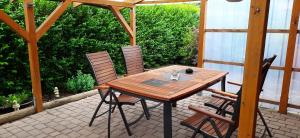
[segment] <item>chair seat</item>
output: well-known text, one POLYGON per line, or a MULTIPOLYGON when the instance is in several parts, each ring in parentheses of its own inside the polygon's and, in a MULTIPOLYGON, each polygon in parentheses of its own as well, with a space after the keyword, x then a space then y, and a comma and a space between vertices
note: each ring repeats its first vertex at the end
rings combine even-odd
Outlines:
MULTIPOLYGON (((140 99, 135 97, 130 96, 125 94, 122 94, 117 97, 120 104, 133 105, 138 102, 140 101, 140 99)), ((101 92, 104 96, 108 91, 108 89, 104 90, 102 90, 101 92)))
POLYGON ((124 94, 120 94, 122 95, 118 96, 119 103, 124 104, 133 105, 138 102, 140 101, 140 99, 135 97, 129 96, 124 94))
MULTIPOLYGON (((217 109, 222 106, 225 101, 224 99, 217 98, 213 97, 209 98, 212 99, 206 103, 205 102, 205 106, 211 107, 215 109, 217 109)), ((233 107, 231 106, 227 106, 226 111, 226 113, 232 114, 233 112, 233 107)))
MULTIPOLYGON (((200 131, 200 133, 204 133, 209 135, 211 136, 218 137, 217 134, 213 128, 213 127, 210 122, 206 122, 200 129, 197 129, 199 126, 208 116, 203 114, 197 113, 194 114, 194 115, 181 122, 181 125, 183 125, 198 131, 200 131)), ((220 132, 222 136, 225 136, 229 127, 230 124, 226 122, 216 119, 212 119, 215 121, 217 128, 220 132)))

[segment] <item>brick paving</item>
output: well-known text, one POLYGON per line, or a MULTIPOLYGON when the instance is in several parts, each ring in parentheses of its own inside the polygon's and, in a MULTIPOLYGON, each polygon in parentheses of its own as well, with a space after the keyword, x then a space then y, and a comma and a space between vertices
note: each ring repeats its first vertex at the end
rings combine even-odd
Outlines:
MULTIPOLYGON (((93 113, 100 99, 101 98, 97 95, 84 99, 38 113, 16 121, 14 122, 5 124, 0 127, 0 138, 12 138, 16 137, 25 138, 33 137, 40 138, 48 137, 67 138, 74 138, 78 137, 91 138, 103 138, 107 137, 107 115, 97 118, 94 122, 93 126, 89 127, 88 124, 93 113)), ((271 110, 266 109, 262 109, 265 118, 270 127, 275 138, 300 138, 300 116, 290 114, 288 115, 283 115, 271 110)), ((194 95, 194 96, 178 102, 178 106, 172 109, 173 115, 173 136, 176 138, 189 138, 192 134, 192 130, 180 125, 180 121, 194 113, 186 108, 190 104, 201 106, 203 106, 203 102, 210 100, 208 96, 202 96, 194 95)), ((151 119, 147 120, 144 118, 134 125, 130 127, 133 133, 132 138, 158 138, 163 137, 163 126, 162 121, 163 115, 162 106, 159 107, 150 111, 151 115, 151 119)), ((128 136, 118 110, 116 110, 112 115, 112 130, 111 134, 113 138, 127 138, 128 136)), ((124 106, 126 116, 129 121, 133 120, 139 116, 142 112, 142 108, 140 104, 135 105, 137 106, 124 106)), ((257 132, 256 130, 257 137, 261 136, 263 129, 262 122, 258 118, 257 132)), ((148 101, 147 104, 151 106, 156 103, 148 101)), ((109 107, 105 105, 102 109, 102 112, 109 107)), ((236 137, 236 133, 231 137, 236 137)), ((201 137, 198 134, 197 137, 201 137)))

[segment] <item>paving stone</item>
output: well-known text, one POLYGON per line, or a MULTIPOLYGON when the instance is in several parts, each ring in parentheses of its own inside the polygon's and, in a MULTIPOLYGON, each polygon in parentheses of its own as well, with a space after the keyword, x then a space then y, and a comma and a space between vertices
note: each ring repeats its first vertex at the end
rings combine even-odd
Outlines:
MULTIPOLYGON (((44 111, 40 113, 29 116, 14 122, 5 124, 0 126, 0 138, 27 137, 42 138, 46 137, 69 138, 83 137, 92 138, 103 138, 107 137, 107 125, 108 113, 96 119, 91 127, 88 126, 91 117, 100 99, 98 94, 94 96, 90 97, 74 102, 55 108, 44 111)), ((118 109, 112 114, 111 133, 112 138, 159 138, 163 137, 163 106, 159 106, 158 108, 150 110, 151 117, 150 121, 143 118, 136 124, 130 127, 133 134, 132 136, 128 136, 128 135, 118 109)), ((287 137, 296 138, 300 138, 300 119, 299 115, 287 114, 289 115, 282 115, 273 110, 260 108, 275 138, 283 138, 287 137)), ((187 105, 192 104, 204 108, 203 102, 209 100, 207 96, 193 96, 178 102, 178 106, 172 109, 173 138, 190 138, 194 132, 190 129, 180 125, 180 122, 193 114, 193 111, 188 110, 187 105)), ((136 106, 123 106, 123 109, 128 120, 130 122, 137 118, 143 111, 139 102, 136 106)), ((256 136, 261 136, 264 130, 264 126, 258 117, 256 136)), ((155 102, 147 101, 148 106, 152 106, 158 104, 155 102)), ((108 109, 108 105, 103 105, 101 111, 102 112, 108 109)), ((237 137, 237 131, 233 133, 233 138, 237 137)), ((197 138, 203 138, 198 133, 197 138)), ((212 109, 208 109, 209 111, 213 111, 212 109)))

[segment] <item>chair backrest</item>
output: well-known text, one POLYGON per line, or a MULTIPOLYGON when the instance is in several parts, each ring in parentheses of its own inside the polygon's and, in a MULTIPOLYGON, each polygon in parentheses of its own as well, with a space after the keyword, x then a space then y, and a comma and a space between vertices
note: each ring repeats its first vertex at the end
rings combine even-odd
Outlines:
MULTIPOLYGON (((234 111, 231 119, 235 122, 235 124, 231 126, 230 127, 227 134, 228 134, 229 137, 233 131, 238 127, 239 123, 240 111, 241 100, 242 90, 242 86, 237 93, 238 97, 237 96, 236 102, 233 102, 233 111, 234 111)), ((263 65, 262 70, 262 75, 266 74, 268 69, 270 68, 270 64, 271 63, 267 62, 263 65)))
POLYGON ((266 77, 268 72, 274 60, 276 59, 277 55, 273 55, 273 56, 269 58, 265 58, 263 61, 263 65, 267 63, 269 63, 269 65, 268 65, 264 68, 262 70, 262 74, 261 87, 260 85, 262 91, 263 89, 262 90, 266 77))
POLYGON ((113 80, 117 79, 117 75, 114 68, 113 63, 107 51, 101 51, 103 52, 99 52, 86 54, 87 59, 88 59, 93 72, 93 76, 96 81, 97 85, 101 85, 113 80))
POLYGON ((127 75, 131 75, 144 72, 144 65, 142 56, 142 52, 139 46, 124 46, 126 47, 122 47, 122 50, 125 61, 126 67, 127 75))

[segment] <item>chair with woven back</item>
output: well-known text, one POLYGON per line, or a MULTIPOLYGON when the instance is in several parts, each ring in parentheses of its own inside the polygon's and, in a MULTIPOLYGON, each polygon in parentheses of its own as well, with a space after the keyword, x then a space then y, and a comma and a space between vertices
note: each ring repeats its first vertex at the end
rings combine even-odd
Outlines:
MULTIPOLYGON (((227 106, 220 107, 220 113, 215 113, 207 111, 198 107, 196 107, 191 105, 190 104, 189 109, 195 111, 196 113, 190 117, 180 123, 180 124, 188 127, 194 130, 194 133, 192 137, 194 137, 199 133, 203 135, 204 137, 223 138, 229 138, 232 134, 238 127, 239 118, 240 110, 240 106, 242 90, 242 85, 239 90, 236 94, 234 98, 228 97, 217 96, 214 98, 219 98, 223 99, 227 101, 228 105, 230 104, 230 106, 232 110, 231 118, 226 117, 222 114, 224 110, 226 110, 227 106)), ((270 67, 270 63, 266 62, 263 66, 262 70, 266 70, 270 67)))
MULTIPOLYGON (((213 93, 210 101, 204 104, 206 106, 216 109, 216 113, 218 114, 222 114, 224 116, 227 114, 232 115, 233 113, 232 102, 227 98, 233 98, 233 99, 237 98, 237 95, 233 93, 225 92, 219 90, 211 89, 206 89, 209 91, 213 93)), ((262 69, 262 73, 261 86, 261 91, 259 92, 263 91, 262 87, 263 87, 266 77, 270 67, 273 62, 277 56, 275 55, 272 56, 272 57, 264 59, 263 64, 267 64, 266 63, 270 64, 270 66, 266 66, 266 67, 262 69)), ((272 137, 272 134, 261 112, 258 107, 258 109, 257 112, 260 117, 262 121, 264 126, 265 126, 265 130, 263 134, 265 134, 265 132, 268 132, 269 136, 272 137)), ((227 82, 230 84, 235 85, 240 87, 243 85, 238 83, 232 82, 227 82)))
POLYGON ((122 47, 122 50, 126 66, 127 75, 133 75, 139 73, 143 73, 141 72, 147 71, 144 67, 143 57, 142 56, 142 52, 139 46, 124 46, 126 47, 122 47))
MULTIPOLYGON (((144 63, 142 55, 142 51, 140 47, 141 46, 125 46, 121 48, 123 49, 122 50, 126 66, 127 75, 132 75, 140 73, 147 71, 149 71, 149 69, 145 69, 144 67, 144 63)), ((152 109, 157 107, 161 105, 161 103, 160 103, 153 106, 148 108, 148 109, 152 109)), ((173 107, 177 106, 176 105, 176 103, 173 103, 173 107)))
MULTIPOLYGON (((124 112, 122 108, 123 105, 129 105, 134 106, 137 102, 141 102, 141 104, 143 108, 144 114, 149 121, 149 115, 146 104, 144 99, 141 99, 123 94, 118 95, 118 96, 113 92, 110 93, 113 95, 114 99, 111 103, 110 100, 106 100, 110 92, 109 91, 109 87, 104 83, 117 79, 117 75, 114 68, 113 63, 109 55, 106 51, 101 51, 103 52, 99 52, 86 54, 86 56, 90 64, 91 68, 93 72, 94 79, 95 79, 97 84, 96 88, 98 89, 101 100, 95 111, 89 124, 90 127, 96 118, 108 112, 113 112, 113 111, 117 105, 129 136, 130 135, 133 135, 132 134, 129 128, 135 122, 131 123, 128 123, 125 116, 124 112), (111 111, 109 110, 99 115, 98 116, 98 112, 100 108, 103 103, 110 104, 114 106, 112 110, 111 111)), ((140 117, 141 118, 143 117, 143 113, 140 117)))

